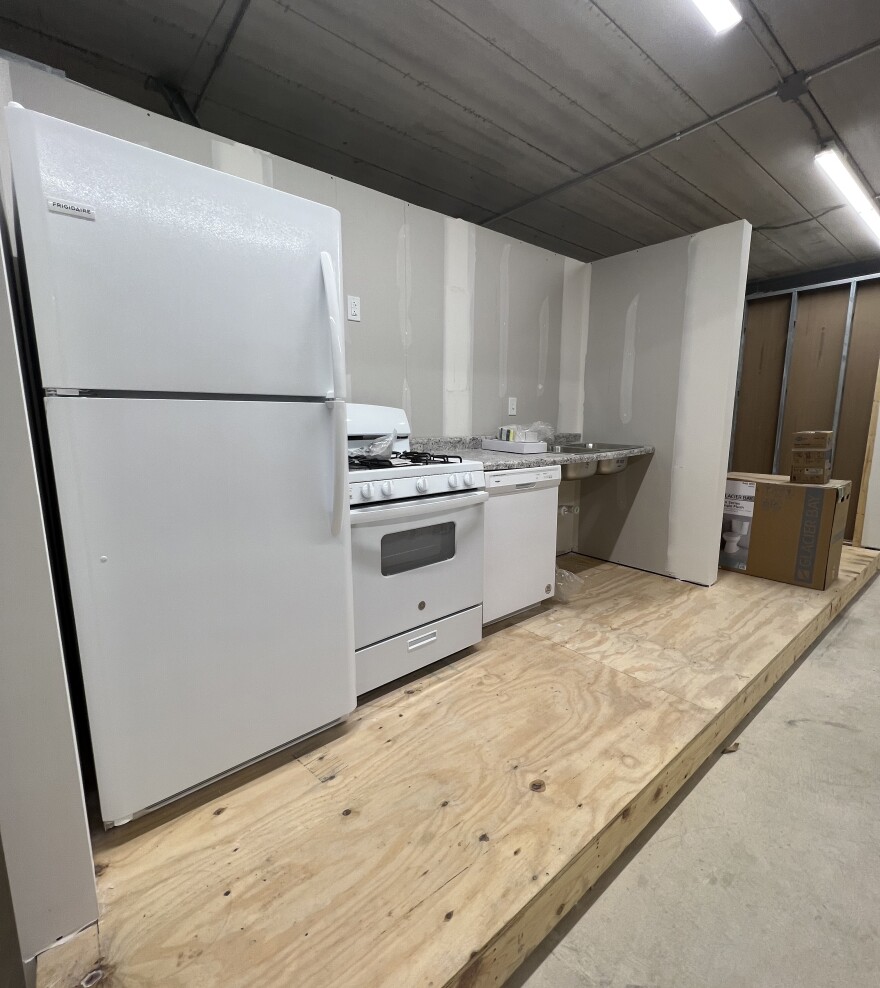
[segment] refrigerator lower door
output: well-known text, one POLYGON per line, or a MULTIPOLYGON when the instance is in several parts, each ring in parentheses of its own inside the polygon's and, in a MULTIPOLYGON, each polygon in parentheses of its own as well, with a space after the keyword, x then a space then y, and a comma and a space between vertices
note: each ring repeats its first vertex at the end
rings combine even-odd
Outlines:
POLYGON ((103 818, 114 824, 346 715, 355 707, 350 546, 347 506, 340 534, 331 535, 334 475, 332 407, 318 402, 287 402, 49 397, 45 402, 103 818))

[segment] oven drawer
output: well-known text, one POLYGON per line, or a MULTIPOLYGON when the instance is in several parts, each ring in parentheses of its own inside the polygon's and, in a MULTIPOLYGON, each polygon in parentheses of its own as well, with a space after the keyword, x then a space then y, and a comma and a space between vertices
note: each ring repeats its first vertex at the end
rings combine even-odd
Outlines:
POLYGON ((482 636, 482 606, 477 606, 360 650, 356 653, 356 689, 360 695, 435 662, 480 641, 482 636))

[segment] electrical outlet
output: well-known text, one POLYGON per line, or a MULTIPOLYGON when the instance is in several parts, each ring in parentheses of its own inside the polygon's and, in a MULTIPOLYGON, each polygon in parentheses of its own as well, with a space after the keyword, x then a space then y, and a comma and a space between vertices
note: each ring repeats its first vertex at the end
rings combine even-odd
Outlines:
POLYGON ((514 397, 509 397, 508 402, 508 416, 515 416, 517 413, 517 399, 514 397))
POLYGON ((348 321, 361 321, 361 302, 360 297, 354 296, 347 296, 348 314, 348 321))

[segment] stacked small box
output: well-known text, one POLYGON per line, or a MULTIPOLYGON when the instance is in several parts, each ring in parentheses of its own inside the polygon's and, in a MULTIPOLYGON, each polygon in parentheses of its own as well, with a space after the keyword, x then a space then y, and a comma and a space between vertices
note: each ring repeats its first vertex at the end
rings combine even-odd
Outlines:
POLYGON ((834 433, 830 431, 803 431, 795 433, 791 458, 790 480, 792 483, 821 485, 827 484, 831 478, 834 433))

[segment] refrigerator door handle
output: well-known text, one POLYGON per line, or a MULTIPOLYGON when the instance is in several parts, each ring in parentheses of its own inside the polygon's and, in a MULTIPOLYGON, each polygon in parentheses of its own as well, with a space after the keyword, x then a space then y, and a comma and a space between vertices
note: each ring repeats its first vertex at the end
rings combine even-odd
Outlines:
POLYGON ((333 395, 328 394, 327 398, 345 399, 344 343, 339 304, 339 288, 332 259, 328 252, 321 251, 321 265, 326 302, 329 314, 330 338, 333 378, 333 395))
POLYGON ((334 538, 339 535, 342 529, 348 484, 347 416, 345 401, 337 401, 328 402, 331 413, 334 417, 333 426, 334 436, 333 465, 333 502, 331 524, 331 534, 334 538))

